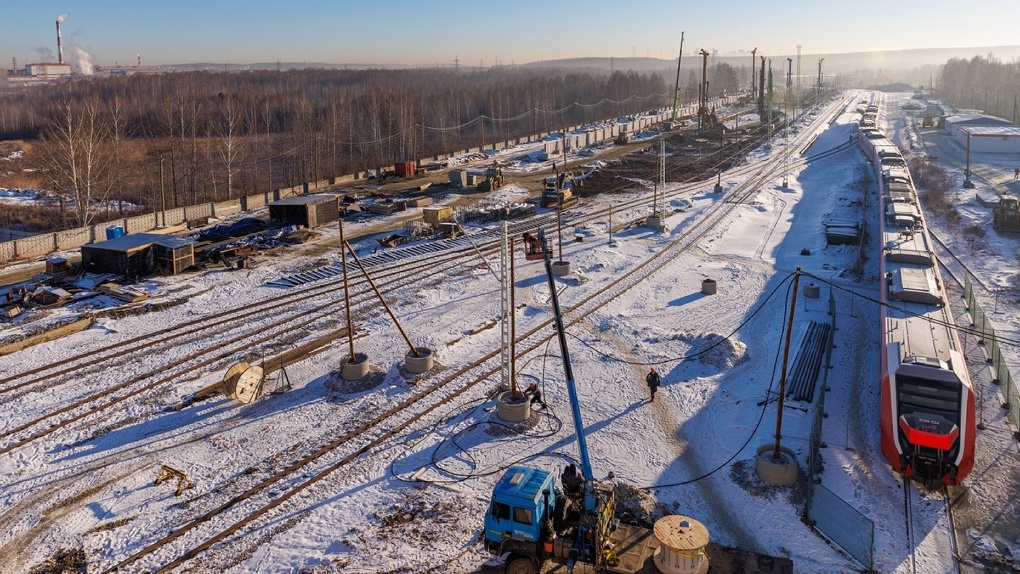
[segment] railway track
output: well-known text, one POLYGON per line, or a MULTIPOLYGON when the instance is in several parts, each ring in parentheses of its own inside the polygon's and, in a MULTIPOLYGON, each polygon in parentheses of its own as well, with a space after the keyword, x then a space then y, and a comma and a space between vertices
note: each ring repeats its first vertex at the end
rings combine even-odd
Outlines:
MULTIPOLYGON (((282 470, 186 523, 165 536, 108 568, 109 573, 125 568, 155 568, 150 562, 161 564, 156 571, 169 572, 225 541, 295 497, 314 488, 340 470, 409 428, 454 399, 472 391, 488 395, 481 386, 500 369, 498 349, 415 393, 387 410, 373 417, 295 461, 282 470), (225 519, 228 515, 234 523, 216 533, 197 533, 214 518, 225 519), (166 556, 168 546, 180 540, 190 550, 171 558, 166 556), (274 497, 267 497, 266 492, 271 488, 278 494, 274 497), (285 492, 278 495, 283 483, 289 481, 285 492), (432 402, 426 406, 414 408, 427 400, 432 402), (295 480, 297 474, 307 478, 295 480)), ((665 265, 680 253, 691 248, 739 205, 740 201, 719 201, 706 217, 700 219, 656 254, 567 312, 568 326, 577 324, 665 265)), ((519 338, 518 347, 522 358, 542 349, 553 337, 548 328, 553 321, 549 318, 519 338)), ((733 195, 744 200, 754 195, 760 185, 777 174, 782 164, 773 159, 771 169, 762 169, 733 195)))
POLYGON ((952 507, 952 500, 947 486, 943 485, 936 489, 927 492, 927 496, 923 496, 918 489, 917 497, 911 495, 916 486, 908 479, 903 481, 905 530, 905 535, 908 548, 907 563, 910 574, 924 574, 930 571, 930 565, 925 562, 931 559, 931 555, 946 551, 951 554, 953 573, 958 574, 962 572, 952 507), (948 538, 948 542, 944 547, 940 542, 944 538, 935 531, 942 526, 948 531, 942 533, 948 538), (931 509, 933 497, 942 504, 939 508, 931 509), (924 516, 915 511, 919 508, 925 508, 924 516))
MULTIPOLYGON (((994 292, 977 275, 973 273, 969 266, 949 248, 947 244, 941 240, 938 236, 929 229, 929 235, 932 239, 937 247, 947 256, 950 261, 962 271, 962 275, 966 277, 970 277, 974 285, 978 286, 987 293, 994 292)), ((939 262, 943 268, 962 289, 964 288, 964 278, 961 278, 945 260, 945 258, 939 258, 939 262)))

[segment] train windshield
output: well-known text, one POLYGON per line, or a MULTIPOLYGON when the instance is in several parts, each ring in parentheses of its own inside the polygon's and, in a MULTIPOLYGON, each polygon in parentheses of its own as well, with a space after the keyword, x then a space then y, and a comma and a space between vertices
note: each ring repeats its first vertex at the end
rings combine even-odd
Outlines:
POLYGON ((897 375, 896 382, 900 408, 899 416, 915 413, 931 414, 937 415, 956 425, 960 425, 961 391, 961 384, 957 381, 940 381, 913 376, 907 376, 897 375))

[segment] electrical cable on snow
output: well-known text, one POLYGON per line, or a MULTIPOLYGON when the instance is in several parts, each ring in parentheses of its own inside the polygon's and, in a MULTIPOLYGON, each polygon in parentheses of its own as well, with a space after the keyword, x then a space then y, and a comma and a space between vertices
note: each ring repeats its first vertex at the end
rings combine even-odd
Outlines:
MULTIPOLYGON (((504 457, 498 466, 483 472, 474 471, 464 474, 439 467, 442 451, 455 446, 465 455, 469 462, 469 467, 476 469, 477 465, 469 450, 461 446, 456 440, 459 436, 480 426, 495 426, 505 428, 520 435, 526 435, 511 425, 489 420, 472 424, 459 430, 433 448, 428 463, 420 465, 408 471, 398 474, 394 467, 429 436, 436 433, 440 425, 446 424, 461 416, 470 416, 500 392, 498 388, 481 399, 472 400, 451 407, 451 414, 442 417, 416 441, 408 445, 404 452, 389 464, 390 476, 402 482, 419 482, 441 484, 456 484, 471 478, 493 475, 521 462, 538 458, 551 457, 564 458, 577 465, 576 460, 569 455, 556 451, 535 453, 508 461, 504 457), (414 474, 427 467, 433 467, 439 472, 456 477, 450 480, 420 479, 406 479, 401 474, 414 474), (473 402, 479 403, 466 413, 459 409, 473 402)), ((527 436, 541 439, 557 435, 564 424, 551 407, 545 406, 542 415, 548 417, 553 424, 552 430, 537 434, 528 434, 527 436)), ((546 359, 551 356, 548 351, 552 338, 547 343, 546 352, 541 355, 543 361, 541 378, 533 375, 520 375, 536 379, 541 386, 545 378, 546 366, 546 359)), ((540 358, 535 356, 528 362, 540 358)))
MULTIPOLYGON (((653 491, 671 487, 688 485, 708 477, 729 465, 748 445, 757 433, 764 418, 769 402, 764 400, 762 406, 759 417, 754 427, 743 444, 725 461, 721 463, 711 470, 695 478, 673 483, 659 484, 636 488, 645 491, 653 491)), ((776 381, 776 374, 779 367, 784 342, 781 337, 777 347, 769 386, 766 390, 766 398, 772 393, 772 389, 776 381)), ((783 319, 784 325, 788 318, 788 314, 793 311, 787 306, 783 319)), ((788 298, 792 289, 792 281, 787 286, 786 294, 788 298)), ((781 285, 790 281, 793 273, 784 279, 781 285)))
POLYGON ((624 364, 647 366, 655 366, 692 359, 704 354, 721 344, 732 339, 736 333, 753 319, 775 295, 779 288, 795 274, 790 273, 770 292, 766 298, 757 305, 749 315, 727 335, 712 343, 708 346, 694 353, 686 354, 680 357, 668 358, 656 361, 633 361, 615 356, 597 349, 586 341, 575 335, 568 333, 573 338, 596 354, 608 360, 624 364))

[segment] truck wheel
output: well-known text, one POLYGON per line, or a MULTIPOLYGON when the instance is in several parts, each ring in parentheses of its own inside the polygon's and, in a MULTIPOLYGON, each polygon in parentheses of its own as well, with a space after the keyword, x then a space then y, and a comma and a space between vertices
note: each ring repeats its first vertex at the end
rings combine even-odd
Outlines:
POLYGON ((538 574, 538 569, 531 558, 520 556, 512 559, 507 563, 506 574, 538 574))

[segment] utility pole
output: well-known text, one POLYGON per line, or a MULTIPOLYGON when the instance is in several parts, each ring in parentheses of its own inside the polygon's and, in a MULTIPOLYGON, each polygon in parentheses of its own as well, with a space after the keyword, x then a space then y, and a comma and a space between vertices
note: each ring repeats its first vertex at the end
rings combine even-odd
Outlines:
POLYGON ((705 120, 708 116, 707 103, 707 60, 709 53, 703 49, 699 53, 703 59, 703 66, 702 81, 700 91, 699 108, 698 112, 699 120, 699 133, 703 133, 705 120))
POLYGON ((165 213, 166 207, 165 203, 164 180, 163 157, 162 153, 159 154, 160 176, 160 186, 161 208, 161 213, 162 227, 166 227, 165 213))
POLYGON ((755 70, 756 58, 757 46, 751 51, 752 55, 752 64, 751 81, 752 79, 751 87, 751 91, 752 97, 756 94, 756 81, 755 70))
POLYGON ((797 71, 796 90, 796 94, 794 100, 794 116, 796 116, 799 101, 801 86, 800 87, 801 64, 801 51, 802 45, 798 43, 797 48, 797 71))
POLYGON ((765 57, 761 55, 761 64, 759 72, 758 99, 758 109, 760 120, 765 120, 765 101, 764 97, 766 81, 765 76, 765 57))
POLYGON ((974 188, 974 184, 970 179, 972 172, 970 162, 971 136, 970 132, 968 130, 967 135, 966 160, 966 167, 964 171, 965 177, 963 184, 963 188, 974 188))
POLYGON ((818 62, 818 75, 817 88, 816 102, 817 104, 821 96, 822 90, 822 63, 824 60, 824 58, 820 58, 818 62))

